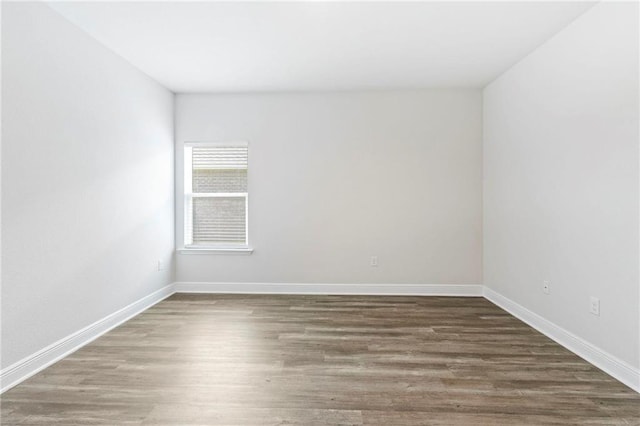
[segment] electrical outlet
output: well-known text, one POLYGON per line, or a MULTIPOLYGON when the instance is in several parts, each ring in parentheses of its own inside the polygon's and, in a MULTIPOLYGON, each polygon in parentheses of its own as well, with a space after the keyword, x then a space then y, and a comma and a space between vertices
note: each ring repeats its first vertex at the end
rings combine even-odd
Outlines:
POLYGON ((378 257, 376 256, 371 256, 370 261, 370 266, 373 267, 377 267, 378 265, 378 257))
POLYGON ((157 263, 157 270, 159 271, 163 271, 165 269, 164 264, 164 262, 160 260, 158 260, 157 263))
POLYGON ((600 314, 600 300, 597 298, 592 296, 591 298, 590 296, 590 312, 594 315, 599 316, 600 314))
POLYGON ((550 294, 550 282, 545 280, 542 285, 542 289, 545 294, 550 294))

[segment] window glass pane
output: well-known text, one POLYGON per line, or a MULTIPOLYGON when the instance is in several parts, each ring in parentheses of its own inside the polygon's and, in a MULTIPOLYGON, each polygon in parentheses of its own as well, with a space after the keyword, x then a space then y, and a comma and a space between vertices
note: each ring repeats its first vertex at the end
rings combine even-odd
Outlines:
POLYGON ((192 175, 192 188, 194 193, 243 193, 247 192, 247 169, 194 169, 192 175))
POLYGON ((195 197, 192 204, 193 244, 198 245, 208 244, 213 245, 223 245, 246 244, 246 197, 195 197))

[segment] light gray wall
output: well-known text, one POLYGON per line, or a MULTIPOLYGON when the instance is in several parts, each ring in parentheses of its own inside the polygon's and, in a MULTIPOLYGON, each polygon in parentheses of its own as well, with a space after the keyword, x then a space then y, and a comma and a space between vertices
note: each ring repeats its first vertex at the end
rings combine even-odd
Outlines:
POLYGON ((631 3, 599 3, 487 87, 484 93, 484 284, 494 290, 637 368, 639 364, 639 266, 638 81, 638 5, 631 3), (601 316, 589 314, 590 295, 601 299, 601 316), (542 280, 551 280, 550 296, 542 292, 542 280))
POLYGON ((406 91, 305 94, 176 95, 176 135, 177 243, 182 243, 182 143, 189 141, 249 141, 249 238, 255 252, 251 255, 177 255, 177 281, 232 282, 480 284, 481 280, 481 150, 481 90, 426 90, 406 91), (379 256, 379 266, 373 269, 369 264, 371 255, 379 256))
POLYGON ((172 94, 157 84, 41 3, 3 3, 2 8, 2 234, 2 367, 7 366, 172 282, 172 253, 174 245, 172 94), (158 259, 168 264, 166 270, 157 272, 158 259))

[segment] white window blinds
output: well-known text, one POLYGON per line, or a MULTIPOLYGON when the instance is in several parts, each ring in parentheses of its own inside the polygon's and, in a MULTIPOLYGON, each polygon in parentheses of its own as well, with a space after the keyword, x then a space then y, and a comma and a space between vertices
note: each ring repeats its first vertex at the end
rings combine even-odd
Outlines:
POLYGON ((222 144, 194 144, 185 145, 185 246, 224 247, 246 247, 248 243, 248 184, 247 180, 248 170, 248 145, 244 143, 222 144))

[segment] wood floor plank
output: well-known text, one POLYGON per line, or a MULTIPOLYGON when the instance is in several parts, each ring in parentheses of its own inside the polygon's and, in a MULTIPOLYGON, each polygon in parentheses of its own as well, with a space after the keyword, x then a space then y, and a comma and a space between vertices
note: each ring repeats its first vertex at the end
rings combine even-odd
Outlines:
POLYGON ((443 297, 218 295, 176 294, 2 395, 0 402, 1 424, 16 425, 386 425, 640 425, 640 396, 583 360, 484 299, 443 297))

